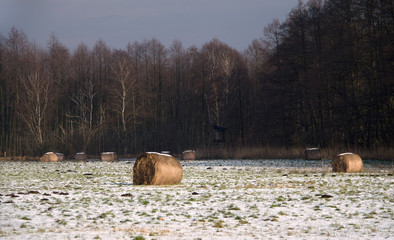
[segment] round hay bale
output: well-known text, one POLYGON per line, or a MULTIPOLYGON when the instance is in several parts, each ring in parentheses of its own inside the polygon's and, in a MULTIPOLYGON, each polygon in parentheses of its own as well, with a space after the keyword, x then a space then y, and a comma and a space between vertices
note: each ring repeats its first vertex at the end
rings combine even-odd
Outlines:
POLYGON ((182 160, 195 160, 196 158, 195 151, 193 150, 187 150, 183 152, 182 153, 182 160))
POLYGON ((77 154, 76 152, 75 159, 75 160, 80 161, 85 161, 87 158, 85 152, 78 152, 77 154))
POLYGON ((101 160, 104 161, 115 161, 117 158, 115 153, 113 152, 105 152, 101 153, 101 160))
POLYGON ((322 159, 321 154, 321 152, 319 148, 308 148, 306 149, 305 150, 305 159, 308 160, 320 160, 322 159))
POLYGON ((44 154, 40 159, 41 162, 56 162, 58 161, 58 157, 55 153, 51 152, 48 152, 44 154))
POLYGON ((148 152, 140 156, 136 161, 133 168, 133 185, 164 185, 177 184, 181 182, 183 174, 182 166, 179 160, 175 158, 170 155, 150 152, 148 152))
POLYGON ((62 161, 66 158, 65 157, 63 153, 56 153, 57 157, 58 157, 58 161, 62 161))
POLYGON ((332 162, 332 166, 333 172, 359 172, 363 170, 363 162, 359 155, 352 153, 344 153, 337 155, 332 162))

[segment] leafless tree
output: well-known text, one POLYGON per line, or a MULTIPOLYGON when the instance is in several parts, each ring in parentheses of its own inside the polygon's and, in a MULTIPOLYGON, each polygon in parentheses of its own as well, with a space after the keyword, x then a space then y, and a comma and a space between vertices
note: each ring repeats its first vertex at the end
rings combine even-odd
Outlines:
POLYGON ((120 128, 118 132, 122 146, 122 151, 127 152, 128 148, 128 143, 130 132, 129 125, 132 124, 132 131, 135 137, 134 142, 136 142, 136 129, 138 118, 139 112, 142 108, 142 104, 138 104, 136 84, 136 79, 132 65, 127 60, 123 59, 116 62, 114 66, 111 67, 113 75, 113 82, 112 95, 114 99, 113 103, 114 107, 113 108, 117 113, 119 117, 120 123, 120 128))
POLYGON ((204 50, 206 59, 205 70, 205 76, 209 89, 206 94, 205 97, 210 120, 212 124, 219 125, 223 125, 229 109, 229 99, 230 99, 235 86, 232 82, 232 76, 235 66, 234 57, 232 54, 232 50, 226 45, 215 39, 207 45, 206 45, 204 50))
POLYGON ((271 54, 276 56, 276 64, 279 71, 280 67, 280 51, 279 47, 282 40, 281 25, 278 19, 274 19, 272 23, 267 25, 264 29, 264 38, 263 42, 269 51, 271 51, 271 54))
POLYGON ((112 71, 114 75, 115 85, 113 89, 113 94, 114 94, 116 110, 120 115, 121 124, 122 130, 125 134, 127 131, 127 127, 128 123, 132 118, 136 116, 136 93, 134 89, 136 80, 133 76, 132 71, 132 67, 125 61, 119 61, 116 65, 112 67, 112 71), (131 106, 131 111, 129 110, 131 106))
POLYGON ((68 117, 72 118, 77 127, 77 130, 81 132, 83 143, 83 149, 85 152, 88 146, 95 135, 100 129, 104 122, 105 110, 100 108, 100 117, 98 121, 94 121, 94 115, 95 111, 94 106, 94 100, 97 93, 95 90, 95 85, 92 79, 90 79, 84 82, 84 86, 78 91, 76 95, 71 98, 72 101, 75 105, 76 111, 75 115, 68 115, 68 117))
POLYGON ((33 135, 36 144, 40 149, 43 145, 44 141, 44 120, 47 115, 49 106, 52 98, 50 90, 51 83, 45 74, 36 71, 30 74, 26 77, 20 79, 21 87, 19 97, 21 107, 19 113, 19 115, 25 124, 29 132, 33 135))

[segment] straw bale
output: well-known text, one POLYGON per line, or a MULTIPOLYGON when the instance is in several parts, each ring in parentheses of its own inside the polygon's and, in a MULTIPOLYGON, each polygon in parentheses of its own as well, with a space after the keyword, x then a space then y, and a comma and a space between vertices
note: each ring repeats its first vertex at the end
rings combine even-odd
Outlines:
POLYGON ((56 162, 58 161, 58 157, 55 153, 51 152, 48 152, 44 154, 40 159, 41 162, 56 162))
POLYGON ((337 155, 332 162, 332 166, 333 172, 359 172, 363 170, 363 162, 359 155, 352 153, 344 153, 337 155))
POLYGON ((101 160, 104 161, 115 161, 117 158, 116 154, 113 152, 105 152, 101 153, 101 160))
POLYGON ((321 154, 321 152, 319 148, 308 148, 306 149, 305 150, 305 159, 308 160, 320 160, 322 159, 321 154))
POLYGON ((177 184, 181 182, 183 174, 182 166, 179 160, 175 158, 170 155, 150 152, 148 152, 140 156, 136 161, 133 168, 133 185, 164 185, 177 184))
POLYGON ((65 157, 63 153, 56 153, 57 157, 58 157, 58 161, 62 161, 66 158, 65 157))
POLYGON ((187 150, 183 152, 182 153, 182 160, 195 160, 196 158, 195 151, 193 150, 187 150))
POLYGON ((75 159, 75 160, 80 161, 85 161, 87 158, 85 152, 78 152, 77 154, 76 152, 75 159))

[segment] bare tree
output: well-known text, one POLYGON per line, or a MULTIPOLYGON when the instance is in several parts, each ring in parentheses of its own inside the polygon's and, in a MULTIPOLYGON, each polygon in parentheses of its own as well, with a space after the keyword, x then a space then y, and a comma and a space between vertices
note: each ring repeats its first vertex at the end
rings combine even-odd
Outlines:
POLYGON ((35 72, 20 80, 21 86, 19 97, 21 107, 19 113, 19 115, 27 127, 28 131, 32 134, 36 144, 40 148, 43 146, 44 140, 44 120, 47 115, 49 106, 52 98, 50 91, 50 87, 51 83, 46 76, 38 71, 35 72))
POLYGON ((220 126, 224 124, 226 117, 229 112, 229 101, 234 89, 234 85, 232 82, 233 78, 232 77, 235 65, 233 53, 231 48, 215 39, 213 41, 206 45, 203 50, 205 53, 206 62, 205 67, 205 76, 209 88, 205 96, 209 117, 211 123, 220 126))
POLYGON ((92 79, 88 79, 84 84, 83 88, 80 89, 76 95, 71 98, 72 102, 74 102, 76 110, 76 114, 67 116, 74 119, 78 130, 81 131, 83 143, 83 150, 85 151, 95 135, 100 129, 105 119, 103 118, 105 110, 101 109, 99 110, 100 116, 99 121, 94 122, 94 114, 96 110, 94 108, 94 100, 97 93, 94 88, 95 86, 92 79))
MULTIPOLYGON (((127 153, 127 141, 129 137, 129 125, 132 120, 132 127, 134 132, 136 131, 137 119, 138 112, 142 107, 142 105, 138 105, 137 102, 136 79, 133 73, 133 69, 131 64, 124 59, 119 61, 113 66, 111 68, 114 75, 113 80, 114 80, 113 91, 112 89, 114 100, 114 109, 119 115, 120 123, 120 127, 119 136, 122 143, 122 150, 127 153)), ((133 135, 136 137, 136 134, 133 135)))
POLYGON ((263 41, 266 46, 271 52, 271 54, 276 56, 276 66, 280 72, 280 44, 282 40, 281 31, 281 25, 278 19, 274 19, 272 23, 267 25, 264 29, 264 37, 265 37, 263 41))
POLYGON ((120 115, 122 131, 125 133, 127 132, 127 127, 128 123, 135 115, 135 108, 136 94, 134 90, 136 80, 133 76, 132 71, 132 67, 125 61, 119 61, 113 68, 112 66, 112 71, 114 75, 115 86, 113 90, 114 96, 116 100, 115 106, 117 106, 116 110, 120 115), (133 111, 129 111, 131 105, 133 111))
POLYGON ((20 79, 24 78, 34 71, 36 68, 35 50, 33 44, 28 39, 27 35, 23 32, 12 27, 7 37, 1 45, 0 74, 1 84, 3 89, 0 94, 0 98, 4 99, 4 104, 0 105, 1 113, 0 142, 2 151, 6 151, 10 154, 14 155, 21 154, 24 150, 19 143, 20 143, 23 138, 20 133, 20 128, 25 126, 25 124, 20 117, 18 108, 20 96, 19 95, 22 88, 20 85, 20 79))

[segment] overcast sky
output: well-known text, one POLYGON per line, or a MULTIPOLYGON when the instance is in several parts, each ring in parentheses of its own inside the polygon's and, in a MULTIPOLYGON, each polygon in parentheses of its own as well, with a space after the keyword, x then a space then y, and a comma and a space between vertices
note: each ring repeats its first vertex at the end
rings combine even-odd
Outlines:
POLYGON ((91 47, 101 38, 110 48, 125 48, 128 42, 141 41, 155 37, 168 48, 174 40, 180 40, 186 48, 195 45, 199 47, 214 38, 218 39, 239 50, 245 50, 252 40, 263 36, 263 28, 277 18, 281 21, 285 20, 288 14, 297 4, 299 0, 0 0, 0 34, 7 37, 12 26, 25 32, 30 39, 45 48, 50 35, 54 33, 63 44, 72 49, 82 42, 91 47))

